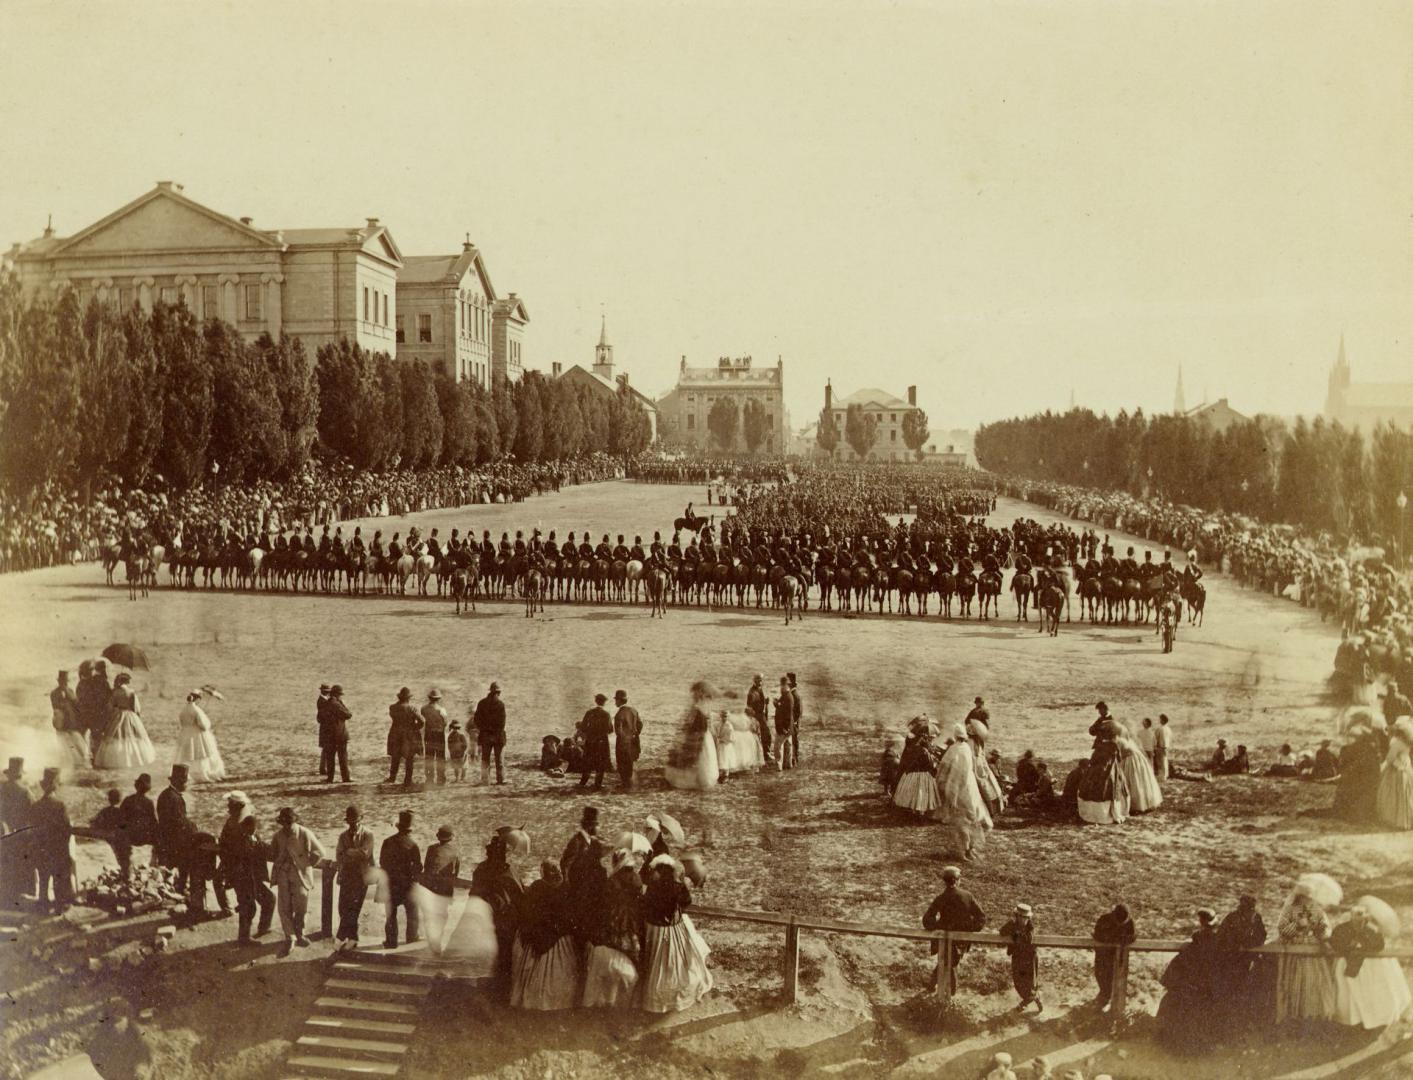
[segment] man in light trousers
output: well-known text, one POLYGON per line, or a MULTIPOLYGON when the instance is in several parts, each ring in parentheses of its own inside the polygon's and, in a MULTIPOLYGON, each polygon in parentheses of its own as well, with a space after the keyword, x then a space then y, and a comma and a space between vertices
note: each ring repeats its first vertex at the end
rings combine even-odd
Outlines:
POLYGON ((313 885, 312 868, 326 857, 326 853, 316 836, 304 826, 297 824, 294 809, 284 806, 277 814, 278 827, 271 840, 271 879, 277 890, 277 906, 285 939, 279 956, 289 956, 293 945, 306 948, 309 943, 304 931, 309 892, 313 885))

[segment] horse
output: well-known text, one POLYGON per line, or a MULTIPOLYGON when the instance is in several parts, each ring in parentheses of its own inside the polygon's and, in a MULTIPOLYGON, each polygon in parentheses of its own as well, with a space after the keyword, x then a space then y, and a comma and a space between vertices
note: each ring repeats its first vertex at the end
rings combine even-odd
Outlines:
POLYGON ((475 600, 479 584, 479 557, 478 553, 462 551, 451 557, 451 572, 450 591, 455 602, 455 614, 460 615, 464 606, 474 612, 476 609, 475 600))
POLYGON ((627 585, 628 596, 632 603, 638 603, 640 590, 644 582, 645 567, 642 560, 630 559, 625 566, 625 574, 627 585))
POLYGON ((730 590, 735 568, 732 562, 718 562, 711 570, 709 577, 709 587, 711 594, 709 606, 722 604, 723 596, 728 607, 730 602, 730 590))
POLYGON ((1204 620, 1206 592, 1205 587, 1200 581, 1185 581, 1181 587, 1181 594, 1188 606, 1188 618, 1189 624, 1194 624, 1200 627, 1204 620))
POLYGON ((695 534, 699 533, 703 527, 709 523, 709 518, 693 514, 695 515, 679 517, 674 520, 674 529, 680 532, 684 530, 695 534))
POLYGON ((1116 576, 1110 576, 1101 579, 1101 583, 1105 612, 1105 623, 1112 623, 1117 621, 1123 610, 1123 597, 1124 589, 1123 582, 1116 576))
MULTIPOLYGON (((905 568, 896 568, 893 574, 892 586, 897 589, 899 596, 899 614, 912 614, 912 599, 914 588, 914 572, 905 568)), ((891 612, 891 592, 889 596, 891 612)))
POLYGON ((980 618, 985 619, 989 608, 993 616, 999 617, 998 603, 1000 594, 1002 590, 1002 581, 1000 572, 985 569, 980 576, 978 583, 978 594, 980 601, 980 618))
POLYGON ((1082 607, 1082 615, 1087 614, 1091 624, 1099 621, 1101 604, 1103 597, 1103 586, 1098 576, 1090 576, 1080 582, 1079 591, 1082 607))
POLYGON ((609 569, 609 590, 611 598, 619 602, 625 602, 627 598, 627 562, 623 560, 613 560, 609 569))
POLYGON ((1141 622, 1146 621, 1146 615, 1143 597, 1143 587, 1141 582, 1135 578, 1128 578, 1123 583, 1123 619, 1125 623, 1129 622, 1131 609, 1134 618, 1141 622))
POLYGON ((523 577, 523 590, 525 598, 526 612, 526 618, 533 618, 537 609, 542 614, 544 610, 542 597, 543 575, 537 567, 530 567, 523 577))
POLYGON ((1014 573, 1009 590, 1015 595, 1017 607, 1017 621, 1028 621, 1028 614, 1031 594, 1034 582, 1032 577, 1027 571, 1021 570, 1014 573))
POLYGON ((939 615, 950 620, 952 613, 952 602, 956 589, 956 579, 952 572, 943 570, 934 575, 934 584, 939 596, 939 615))
POLYGON ((645 590, 651 603, 650 616, 664 617, 670 580, 666 570, 658 566, 652 566, 647 569, 645 579, 645 590))
POLYGON ((803 606, 799 600, 802 589, 801 583, 794 575, 784 574, 778 584, 779 598, 785 609, 785 625, 790 625, 793 611, 802 621, 803 617, 803 606))
POLYGON ((1047 584, 1037 592, 1036 605, 1041 614, 1041 623, 1040 632, 1048 631, 1051 637, 1058 636, 1060 613, 1065 604, 1065 595, 1063 590, 1053 582, 1047 584))
POLYGON ((427 583, 436 567, 436 560, 429 554, 424 553, 415 558, 414 563, 419 595, 424 596, 428 595, 427 583))
POLYGON ((237 580, 238 586, 244 588, 255 589, 257 581, 265 555, 264 551, 258 547, 254 547, 243 553, 237 572, 237 580))
POLYGON ((961 617, 970 617, 972 602, 977 590, 977 579, 972 573, 966 572, 959 575, 956 580, 956 587, 961 617))
POLYGON ((925 559, 922 565, 916 570, 913 585, 914 594, 918 605, 918 616, 924 616, 928 615, 929 596, 933 586, 932 573, 925 559))
POLYGON ((148 578, 149 565, 147 556, 141 555, 134 551, 125 559, 125 574, 130 601, 137 601, 139 593, 145 599, 149 594, 148 578))
POLYGON ((819 566, 817 576, 820 589, 821 610, 832 611, 832 596, 835 578, 835 572, 831 566, 819 566))
POLYGON ((114 585, 114 573, 117 567, 123 560, 120 548, 117 544, 107 544, 102 551, 102 562, 105 573, 106 584, 110 586, 114 585))

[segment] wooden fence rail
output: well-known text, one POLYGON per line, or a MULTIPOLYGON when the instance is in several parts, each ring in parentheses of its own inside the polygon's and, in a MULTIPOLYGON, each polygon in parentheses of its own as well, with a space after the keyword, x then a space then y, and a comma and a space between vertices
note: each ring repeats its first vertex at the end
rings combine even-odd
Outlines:
MULTIPOLYGON (((792 1004, 797 1001, 801 932, 836 933, 934 943, 938 946, 935 996, 942 1011, 950 1005, 952 974, 952 945, 958 943, 1002 948, 1010 943, 1009 937, 997 933, 932 931, 774 912, 731 909, 697 904, 689 909, 693 917, 783 928, 785 935, 783 962, 784 1000, 792 1004)), ((1177 953, 1188 941, 1173 939, 1141 939, 1124 946, 1101 943, 1088 937, 1060 935, 1035 935, 1032 940, 1037 947, 1095 952, 1106 948, 1116 952, 1110 1012, 1117 1020, 1126 1009, 1130 954, 1135 953, 1177 953)), ((332 936, 335 880, 331 862, 322 863, 321 928, 323 936, 332 936)), ((1321 946, 1271 943, 1245 950, 1253 955, 1330 956, 1329 951, 1321 946)), ((1413 948, 1393 948, 1369 956, 1413 959, 1413 948)), ((470 887, 470 879, 457 878, 457 887, 470 887)))

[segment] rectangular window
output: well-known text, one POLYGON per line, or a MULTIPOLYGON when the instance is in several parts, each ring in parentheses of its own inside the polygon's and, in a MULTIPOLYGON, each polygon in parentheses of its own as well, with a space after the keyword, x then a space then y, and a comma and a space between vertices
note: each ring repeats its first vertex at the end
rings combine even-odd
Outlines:
POLYGON ((386 328, 389 324, 389 296, 385 293, 382 297, 382 313, 381 324, 386 328))
POLYGON ((169 305, 175 305, 177 301, 177 290, 175 286, 164 286, 160 288, 159 297, 162 303, 169 305))
POLYGON ((362 290, 362 301, 363 321, 369 321, 370 311, 370 290, 365 286, 362 290))
POLYGON ((214 319, 220 317, 217 287, 212 285, 203 285, 201 289, 202 301, 202 316, 206 319, 214 319))
POLYGON ((687 430, 694 430, 695 426, 695 415, 689 413, 686 418, 687 420, 687 430))
POLYGON ((418 341, 421 343, 432 343, 432 326, 431 315, 428 313, 422 313, 418 315, 418 341))
POLYGON ((405 343, 404 317, 400 312, 396 317, 396 343, 405 343))
POLYGON ((262 297, 262 286, 258 284, 245 284, 244 289, 245 309, 244 316, 247 321, 257 321, 263 318, 262 297))
POLYGON ((890 414, 890 422, 895 423, 897 422, 897 415, 897 413, 890 414))
POLYGON ((890 429, 890 442, 897 442, 897 429, 890 429))

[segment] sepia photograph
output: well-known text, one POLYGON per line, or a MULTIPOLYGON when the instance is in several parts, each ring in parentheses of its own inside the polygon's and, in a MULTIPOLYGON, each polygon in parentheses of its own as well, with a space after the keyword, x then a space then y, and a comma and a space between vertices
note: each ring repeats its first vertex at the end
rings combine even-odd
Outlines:
POLYGON ((0 1080, 706 1080, 719 1077, 874 1080, 1395 1080, 1413 1077, 1413 10, 1410 0, 248 0, 0 1, 0 1080))

